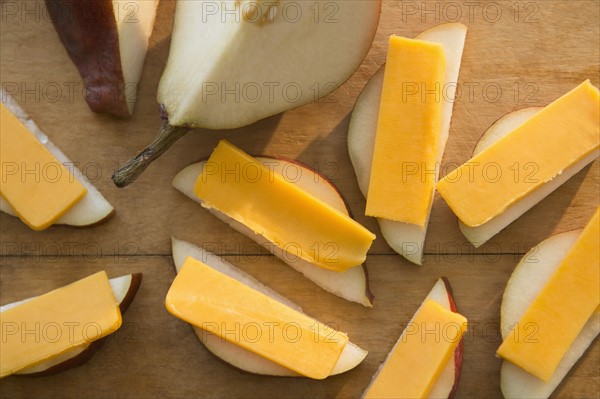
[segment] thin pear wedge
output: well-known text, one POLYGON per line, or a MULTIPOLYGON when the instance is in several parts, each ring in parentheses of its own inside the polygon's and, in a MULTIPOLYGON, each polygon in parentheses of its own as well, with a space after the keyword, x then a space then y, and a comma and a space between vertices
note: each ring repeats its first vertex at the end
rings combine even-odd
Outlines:
POLYGON ((136 97, 137 87, 141 74, 156 14, 158 0, 89 0, 83 1, 45 0, 48 13, 57 33, 69 56, 77 68, 83 81, 86 92, 86 100, 91 110, 100 113, 106 113, 121 117, 126 117, 132 115, 136 97))
MULTIPOLYGON (((282 366, 197 327, 192 327, 198 338, 210 352, 235 368, 249 373, 274 376, 300 377, 300 375, 282 366)), ((248 274, 213 254, 188 242, 172 238, 172 249, 174 264, 178 272, 188 256, 201 261, 216 270, 227 275, 289 307, 301 312, 301 308, 275 291, 264 285, 248 274)), ((367 352, 349 341, 341 355, 331 375, 339 374, 350 370, 357 366, 367 356, 367 352)))

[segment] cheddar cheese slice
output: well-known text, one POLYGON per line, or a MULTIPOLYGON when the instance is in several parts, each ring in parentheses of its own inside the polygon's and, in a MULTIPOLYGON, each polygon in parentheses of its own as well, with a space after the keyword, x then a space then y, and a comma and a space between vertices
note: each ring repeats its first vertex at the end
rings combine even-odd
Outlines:
POLYGON ((548 383, 564 355, 600 304, 600 207, 551 277, 500 346, 497 355, 511 362, 544 381, 548 383))
POLYGON ((173 315, 191 324, 309 378, 322 379, 330 375, 348 341, 346 334, 337 331, 222 273, 193 258, 188 257, 173 282, 166 297, 166 308, 173 315))
POLYGON ((24 369, 43 362, 77 347, 99 339, 116 331, 121 326, 121 313, 106 273, 103 271, 30 300, 0 313, 0 322, 2 326, 0 345, 0 378, 24 369))
POLYGON ((480 226, 500 214, 512 204, 556 177, 564 170, 599 148, 600 142, 600 99, 598 89, 586 81, 538 112, 523 124, 488 148, 449 174, 437 183, 437 189, 457 216, 465 225, 473 227, 480 226))
POLYGON ((364 399, 409 398, 414 399, 427 397, 433 385, 454 351, 467 327, 466 317, 446 309, 433 300, 427 299, 409 323, 398 341, 364 395, 364 399))
POLYGON ((381 98, 373 158, 367 197, 366 215, 417 225, 424 228, 428 218, 435 185, 438 151, 438 144, 441 128, 442 107, 444 103, 442 96, 446 64, 443 48, 441 44, 393 36, 390 39, 381 98))
POLYGON ((13 208, 22 221, 35 230, 45 229, 58 219, 86 194, 86 189, 70 172, 67 168, 52 155, 6 106, 3 102, 0 106, 1 111, 0 120, 1 133, 0 138, 0 160, 2 168, 0 187, 0 193, 13 208))
POLYGON ((357 222, 288 181, 257 160, 246 154, 226 141, 221 141, 205 165, 195 184, 195 192, 205 208, 214 208, 263 236, 275 245, 291 254, 321 267, 340 272, 362 264, 375 236, 357 222))

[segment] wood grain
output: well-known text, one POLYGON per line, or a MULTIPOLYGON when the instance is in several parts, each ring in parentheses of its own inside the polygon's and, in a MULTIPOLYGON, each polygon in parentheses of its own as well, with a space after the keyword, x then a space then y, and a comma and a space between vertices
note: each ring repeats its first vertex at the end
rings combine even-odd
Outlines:
MULTIPOLYGON (((150 167, 134 185, 120 191, 109 181, 113 170, 151 140, 160 124, 155 94, 168 51, 175 2, 163 0, 139 88, 135 114, 127 120, 93 114, 86 106, 79 77, 45 14, 43 1, 1 1, 0 54, 1 83, 65 153, 80 167, 117 209, 116 215, 105 224, 88 230, 57 226, 42 232, 33 232, 15 218, 0 214, 0 300, 2 304, 50 290, 105 268, 111 277, 133 272, 144 272, 144 282, 125 318, 125 326, 85 366, 54 376, 42 378, 7 378, 0 383, 0 397, 275 397, 358 397, 437 277, 446 274, 453 286, 459 308, 473 325, 466 341, 463 375, 457 396, 499 398, 499 360, 494 357, 498 338, 499 307, 505 283, 519 258, 531 246, 553 234, 582 227, 591 216, 600 198, 600 161, 593 163, 481 248, 473 249, 458 231, 456 219, 440 197, 436 198, 426 244, 426 262, 420 269, 394 254, 380 237, 369 252, 368 264, 376 303, 372 311, 325 293, 171 188, 170 181, 178 170, 198 159, 208 156, 220 138, 226 138, 250 153, 284 156, 306 162, 332 179, 341 190, 357 220, 379 235, 377 224, 364 216, 365 200, 360 194, 347 152, 346 135, 352 106, 365 83, 384 61, 388 35, 394 33, 411 37, 438 23, 455 22, 457 9, 469 29, 459 82, 462 92, 456 103, 443 171, 467 160, 484 129, 507 112, 527 106, 547 104, 588 77, 598 86, 600 73, 600 3, 596 1, 483 1, 473 2, 385 0, 377 36, 365 61, 349 81, 324 100, 261 121, 247 127, 224 132, 193 131, 150 167), (299 304, 312 315, 349 333, 352 340, 371 352, 364 363, 350 373, 322 381, 260 377, 241 374, 218 362, 199 344, 188 326, 168 315, 162 302, 174 275, 170 252, 170 235, 212 248, 299 304)), ((600 345, 597 340, 555 393, 555 397, 598 397, 600 393, 600 345)))

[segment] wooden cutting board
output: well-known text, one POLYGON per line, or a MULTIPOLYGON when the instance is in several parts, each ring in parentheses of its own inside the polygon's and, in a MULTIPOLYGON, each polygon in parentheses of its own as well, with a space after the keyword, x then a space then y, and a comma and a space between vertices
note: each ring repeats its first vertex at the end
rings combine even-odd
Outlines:
MULTIPOLYGON (((80 78, 61 45, 46 14, 43 1, 2 1, 0 51, 1 83, 63 151, 71 157, 117 209, 116 215, 103 225, 87 229, 56 227, 35 233, 14 218, 1 214, 0 300, 2 304, 48 291, 105 268, 111 277, 141 271, 145 278, 119 332, 84 366, 47 378, 7 378, 0 383, 1 397, 228 397, 278 398, 287 397, 358 397, 437 278, 445 274, 453 286, 459 310, 469 318, 470 328, 466 337, 463 372, 458 397, 501 397, 499 386, 500 361, 494 355, 499 343, 499 307, 506 282, 519 258, 533 245, 550 235, 584 226, 599 202, 599 161, 593 163, 484 246, 475 250, 458 231, 456 219, 440 197, 436 198, 426 244, 426 262, 421 268, 406 262, 378 238, 368 255, 368 264, 372 290, 377 298, 372 311, 329 295, 231 229, 169 186, 172 178, 183 167, 210 154, 219 139, 226 138, 250 153, 282 156, 301 160, 335 181, 359 221, 379 235, 375 220, 363 216, 365 201, 359 191, 346 149, 346 135, 353 104, 368 79, 384 61, 388 35, 393 33, 412 37, 437 23, 462 21, 469 27, 452 126, 442 168, 466 161, 481 133, 500 116, 518 108, 545 105, 587 78, 599 85, 600 1, 523 1, 435 2, 385 0, 379 28, 370 53, 354 76, 336 92, 317 103, 271 117, 247 127, 225 132, 195 131, 180 141, 129 188, 117 189, 110 181, 111 172, 152 139, 160 123, 155 96, 161 72, 167 60, 175 2, 162 0, 143 74, 134 116, 126 121, 91 113, 84 102, 80 78), (370 351, 366 360, 353 371, 320 382, 303 379, 258 377, 239 373, 214 358, 196 339, 189 326, 166 313, 163 300, 175 273, 169 250, 171 235, 212 248, 252 275, 300 304, 310 314, 347 332, 354 342, 370 351)), ((600 344, 596 340, 555 393, 555 397, 598 397, 600 393, 600 344)))

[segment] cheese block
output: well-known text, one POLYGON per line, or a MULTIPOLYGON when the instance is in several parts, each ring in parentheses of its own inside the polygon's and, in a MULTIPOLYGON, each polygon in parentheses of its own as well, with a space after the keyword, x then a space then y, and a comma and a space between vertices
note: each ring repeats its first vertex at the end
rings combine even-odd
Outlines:
POLYGON ((58 219, 86 194, 86 188, 71 174, 69 170, 50 153, 7 107, 3 102, 0 106, 0 121, 2 133, 0 137, 0 157, 2 164, 2 171, 0 185, 0 193, 13 208, 22 221, 35 230, 45 229, 58 219))
POLYGON ((423 304, 409 323, 395 346, 392 350, 378 374, 366 391, 363 398, 368 399, 403 398, 422 398, 426 397, 458 345, 467 326, 467 319, 459 314, 443 308, 440 304, 432 299, 427 299, 423 304))
POLYGON ((198 260, 188 257, 171 286, 166 298, 166 307, 171 314, 187 322, 309 378, 322 379, 330 375, 349 340, 346 334, 339 332, 268 296, 247 286, 238 280, 220 272, 198 260))
POLYGON ((2 338, 0 342, 0 378, 44 362, 54 357, 102 338, 116 331, 121 325, 121 315, 118 304, 106 274, 102 271, 66 286, 22 303, 0 313, 0 320, 2 324, 2 338))
POLYGON ((194 189, 196 196, 202 200, 202 206, 209 209, 214 208, 246 226, 256 233, 266 238, 276 246, 293 255, 323 268, 341 272, 362 264, 375 236, 351 218, 295 185, 260 162, 223 140, 219 144, 205 165, 202 172, 198 177, 194 189))
POLYGON ((438 182, 437 189, 453 211, 465 225, 473 227, 480 226, 503 212, 511 205, 540 188, 560 175, 566 169, 600 148, 600 130, 598 122, 600 115, 600 99, 598 89, 586 81, 535 114, 524 123, 438 182), (516 173, 526 168, 534 173, 516 173))
POLYGON ((366 215, 378 217, 390 220, 414 224, 424 228, 428 218, 437 174, 438 143, 440 134, 443 101, 442 96, 446 63, 443 46, 437 43, 394 36, 390 38, 379 112, 376 137, 367 196, 366 215))
POLYGON ((600 248, 600 210, 597 210, 594 216, 570 249, 548 281, 504 340, 497 352, 499 356, 515 364, 544 381, 548 382, 563 357, 600 304, 600 248))

